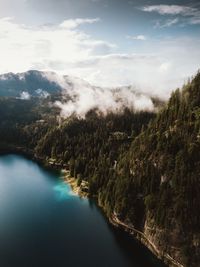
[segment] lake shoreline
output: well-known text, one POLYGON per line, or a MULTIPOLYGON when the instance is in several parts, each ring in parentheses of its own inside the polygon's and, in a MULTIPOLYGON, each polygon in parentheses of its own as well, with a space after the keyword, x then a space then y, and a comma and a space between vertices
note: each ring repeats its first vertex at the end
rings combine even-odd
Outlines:
POLYGON ((0 246, 0 266, 18 267, 23 266, 36 266, 40 267, 44 266, 75 267, 95 267, 107 266, 126 267, 137 266, 144 267, 146 262, 149 263, 149 267, 155 267, 152 260, 149 256, 148 251, 137 245, 137 243, 121 230, 117 230, 109 224, 101 209, 97 206, 94 200, 79 197, 73 193, 69 185, 62 180, 60 172, 48 170, 35 162, 17 154, 11 154, 0 157, 0 171, 1 195, 0 212, 1 216, 0 221, 1 225, 0 230, 1 235, 0 246), (132 252, 137 251, 136 255, 132 252))
POLYGON ((89 195, 89 193, 82 191, 80 186, 77 183, 77 179, 69 175, 69 170, 66 165, 56 161, 57 160, 53 159, 42 157, 37 156, 39 155, 34 154, 33 150, 27 150, 26 148, 20 147, 16 148, 12 147, 0 153, 0 155, 13 154, 17 154, 25 157, 32 160, 32 161, 36 162, 41 166, 47 168, 47 169, 61 172, 61 176, 67 184, 69 184, 73 192, 80 197, 91 198, 95 199, 97 204, 102 210, 110 224, 117 228, 121 229, 126 232, 132 237, 143 245, 156 256, 158 260, 162 260, 163 264, 167 264, 170 267, 185 267, 179 263, 172 258, 168 254, 161 251, 146 237, 144 233, 141 232, 136 229, 134 229, 129 225, 121 221, 117 217, 114 213, 110 216, 105 212, 105 208, 99 201, 97 196, 95 197, 89 195))
POLYGON ((61 172, 62 176, 61 176, 64 181, 65 182, 70 185, 71 189, 73 192, 73 193, 82 198, 88 198, 89 196, 90 195, 86 192, 85 192, 81 189, 81 185, 78 185, 78 182, 76 178, 71 176, 70 177, 70 172, 68 170, 62 169, 61 172))

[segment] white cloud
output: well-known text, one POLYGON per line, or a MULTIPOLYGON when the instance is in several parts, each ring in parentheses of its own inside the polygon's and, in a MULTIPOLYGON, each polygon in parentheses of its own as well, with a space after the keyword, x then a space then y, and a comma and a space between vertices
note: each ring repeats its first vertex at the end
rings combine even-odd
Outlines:
POLYGON ((28 27, 13 22, 12 18, 4 18, 0 20, 0 73, 12 71, 17 72, 34 68, 45 69, 49 69, 49 62, 63 62, 71 64, 79 60, 85 60, 96 51, 97 54, 108 53, 115 45, 100 40, 96 40, 76 28, 83 23, 94 23, 100 20, 98 19, 88 19, 66 20, 63 25, 50 25, 42 27, 28 27))
POLYGON ((73 29, 78 27, 79 26, 83 24, 92 24, 100 21, 100 19, 99 18, 91 19, 86 19, 88 18, 84 19, 79 18, 75 19, 71 19, 63 21, 60 25, 60 27, 69 29, 73 29))
POLYGON ((140 92, 133 86, 112 88, 94 86, 83 80, 72 76, 60 75, 53 72, 43 72, 43 76, 51 81, 58 83, 63 89, 62 94, 63 96, 62 101, 56 101, 55 105, 61 108, 61 115, 65 117, 75 114, 81 117, 85 117, 88 111, 94 109, 98 112, 105 114, 109 112, 123 112, 124 108, 128 108, 133 109, 139 111, 146 110, 151 111, 155 110, 154 105, 151 98, 152 94, 147 94, 140 92))
POLYGON ((176 5, 151 5, 149 6, 145 6, 141 8, 143 11, 150 12, 156 12, 162 15, 167 15, 165 14, 172 15, 176 15, 180 14, 186 16, 193 14, 197 11, 195 10, 197 9, 186 6, 176 5))
POLYGON ((29 93, 27 92, 22 92, 19 98, 19 99, 24 100, 29 100, 31 97, 29 93))
MULTIPOLYGON (((168 15, 173 16, 175 15, 183 18, 181 20, 182 24, 182 25, 187 24, 200 24, 200 10, 197 8, 192 7, 188 6, 178 5, 150 5, 139 8, 143 11, 148 12, 155 12, 161 15, 168 15)), ((174 20, 167 20, 169 21, 164 24, 168 27, 177 23, 177 18, 174 20)))
POLYGON ((78 62, 73 66, 69 73, 74 75, 78 73, 80 77, 84 78, 92 84, 112 87, 129 85, 132 84, 142 92, 149 93, 165 98, 169 97, 171 91, 178 87, 181 87, 184 82, 187 78, 196 73, 200 66, 199 62, 200 54, 200 40, 197 38, 186 37, 184 38, 180 38, 166 39, 161 41, 157 40, 151 40, 146 43, 145 41, 143 49, 146 52, 141 54, 136 53, 132 54, 111 54, 102 56, 90 57, 86 61, 78 62))
POLYGON ((127 39, 138 40, 145 41, 147 39, 146 36, 142 35, 132 36, 129 36, 128 34, 127 39))
POLYGON ((71 97, 71 101, 57 101, 55 104, 62 109, 61 115, 67 117, 73 114, 83 117, 85 116, 87 112, 93 109, 96 109, 102 113, 105 114, 110 111, 115 112, 122 112, 125 107, 139 111, 144 110, 154 111, 154 106, 150 97, 146 95, 137 93, 137 91, 133 88, 126 87, 117 89, 95 87, 88 84, 79 80, 68 79, 66 80, 66 84, 65 88, 67 88, 70 80, 73 84, 73 87, 63 92, 71 97))
POLYGON ((171 65, 171 63, 169 62, 165 62, 161 64, 159 68, 159 70, 161 73, 166 72, 170 69, 171 65))
POLYGON ((177 24, 179 22, 179 18, 175 18, 173 19, 169 19, 163 22, 158 21, 155 26, 155 28, 160 28, 171 27, 173 25, 177 24))
MULTIPOLYGON (((150 93, 164 97, 168 97, 171 90, 182 84, 185 79, 196 72, 199 67, 200 49, 200 42, 199 38, 177 38, 161 40, 155 40, 152 38, 142 44, 138 49, 139 54, 136 49, 137 44, 133 43, 132 53, 117 53, 118 49, 116 45, 103 40, 98 40, 86 34, 74 25, 79 25, 85 23, 95 23, 99 19, 83 19, 80 21, 75 20, 74 24, 65 21, 65 27, 59 25, 48 25, 41 27, 27 27, 20 24, 14 23, 12 19, 6 18, 0 20, 0 73, 11 72, 19 72, 31 69, 46 70, 55 71, 61 74, 66 74, 80 77, 97 86, 111 87, 122 86, 133 84, 139 90, 145 93, 150 93)), ((142 36, 138 39, 144 39, 142 36)))

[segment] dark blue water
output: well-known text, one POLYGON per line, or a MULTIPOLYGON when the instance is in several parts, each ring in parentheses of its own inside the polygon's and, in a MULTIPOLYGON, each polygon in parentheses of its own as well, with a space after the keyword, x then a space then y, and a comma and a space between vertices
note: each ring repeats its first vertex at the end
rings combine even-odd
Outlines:
POLYGON ((93 202, 86 199, 82 199, 72 193, 69 186, 62 181, 58 174, 46 170, 42 168, 35 163, 22 157, 14 155, 0 156, 0 267, 46 267, 50 266, 61 267, 125 267, 133 266, 136 267, 154 267, 158 265, 150 254, 125 234, 115 229, 109 225, 101 212, 93 202))

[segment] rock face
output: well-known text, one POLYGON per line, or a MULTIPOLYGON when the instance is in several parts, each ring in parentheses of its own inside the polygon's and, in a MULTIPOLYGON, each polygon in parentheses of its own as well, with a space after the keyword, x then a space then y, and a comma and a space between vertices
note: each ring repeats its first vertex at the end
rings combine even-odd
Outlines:
POLYGON ((167 239, 174 238, 172 239, 176 240, 176 238, 173 233, 169 232, 167 232, 163 229, 159 229, 155 224, 152 218, 148 218, 146 222, 145 221, 144 231, 140 231, 134 228, 134 226, 129 223, 125 223, 120 220, 115 213, 114 213, 110 219, 110 222, 117 227, 121 227, 123 229, 131 235, 138 240, 144 245, 155 255, 165 263, 169 266, 174 267, 183 267, 185 266, 181 263, 183 255, 181 253, 179 248, 174 246, 173 248, 170 243, 169 241, 167 244, 167 239))
MULTIPOLYGON (((157 250, 153 251, 158 257, 164 260, 164 262, 165 262, 171 266, 183 267, 182 263, 181 265, 182 259, 182 254, 181 254, 179 241, 181 237, 180 233, 175 229, 173 230, 175 231, 167 231, 164 229, 157 227, 152 217, 149 215, 145 223, 144 230, 144 234, 148 239, 154 246, 157 250)), ((148 246, 151 251, 151 246, 149 246, 147 241, 147 248, 148 246)))

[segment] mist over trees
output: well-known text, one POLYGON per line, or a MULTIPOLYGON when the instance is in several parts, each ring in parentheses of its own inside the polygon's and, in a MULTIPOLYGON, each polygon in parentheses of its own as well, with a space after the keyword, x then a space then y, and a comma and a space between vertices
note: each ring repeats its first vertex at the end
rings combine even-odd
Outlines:
POLYGON ((172 93, 170 100, 158 113, 143 111, 138 112, 125 108, 118 113, 108 112, 105 116, 94 109, 87 113, 84 118, 73 115, 67 118, 60 118, 60 109, 49 104, 60 98, 55 95, 44 99, 21 100, 13 98, 0 98, 0 147, 1 151, 11 148, 22 147, 39 157, 48 160, 54 160, 62 166, 67 165, 72 176, 76 178, 79 184, 84 180, 89 183, 89 195, 95 197, 103 208, 109 217, 114 213, 123 221, 141 231, 146 231, 146 225, 155 232, 159 229, 160 237, 155 244, 174 257, 185 266, 196 267, 199 262, 200 249, 199 244, 200 236, 199 232, 200 220, 199 212, 200 206, 200 122, 200 72, 193 79, 183 86, 182 90, 178 89, 172 93))

